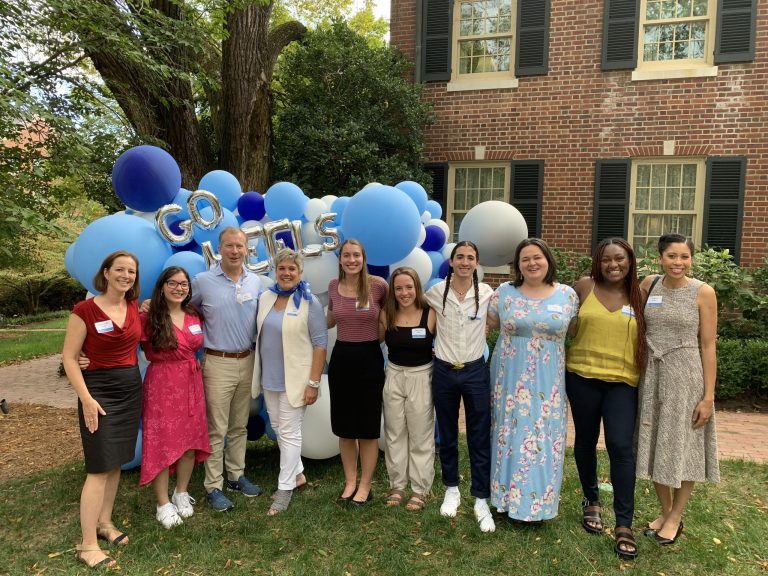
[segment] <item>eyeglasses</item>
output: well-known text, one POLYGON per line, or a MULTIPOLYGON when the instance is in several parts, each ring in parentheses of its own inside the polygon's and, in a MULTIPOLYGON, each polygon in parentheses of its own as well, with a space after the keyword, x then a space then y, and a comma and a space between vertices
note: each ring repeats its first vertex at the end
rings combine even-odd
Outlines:
POLYGON ((185 290, 189 289, 189 283, 185 281, 181 282, 179 282, 172 280, 168 280, 165 284, 171 289, 181 288, 181 289, 185 290))

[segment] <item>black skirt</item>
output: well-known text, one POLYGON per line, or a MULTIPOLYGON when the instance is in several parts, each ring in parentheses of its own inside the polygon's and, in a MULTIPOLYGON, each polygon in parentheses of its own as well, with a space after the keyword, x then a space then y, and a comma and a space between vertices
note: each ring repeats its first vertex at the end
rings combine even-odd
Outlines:
POLYGON ((352 439, 378 439, 380 435, 382 412, 382 393, 385 379, 383 355, 378 341, 362 342, 345 342, 337 340, 332 351, 328 374, 330 395, 332 432, 338 437, 352 439))
POLYGON ((85 425, 81 401, 78 401, 78 412, 86 473, 101 473, 110 471, 134 459, 142 405, 142 381, 138 366, 83 371, 83 376, 90 394, 100 405, 107 415, 98 415, 98 429, 92 434, 85 425))

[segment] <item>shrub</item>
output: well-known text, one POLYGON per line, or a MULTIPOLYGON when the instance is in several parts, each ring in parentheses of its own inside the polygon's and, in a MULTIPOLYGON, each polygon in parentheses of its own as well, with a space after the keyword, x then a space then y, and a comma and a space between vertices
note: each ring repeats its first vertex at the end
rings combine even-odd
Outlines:
POLYGON ((590 256, 577 253, 556 248, 552 249, 557 268, 557 281, 565 284, 572 285, 581 277, 589 274, 591 267, 591 258, 590 256))
POLYGON ((717 371, 716 396, 719 399, 727 399, 745 395, 768 395, 768 341, 752 339, 730 339, 720 338, 717 343, 718 366, 717 371))

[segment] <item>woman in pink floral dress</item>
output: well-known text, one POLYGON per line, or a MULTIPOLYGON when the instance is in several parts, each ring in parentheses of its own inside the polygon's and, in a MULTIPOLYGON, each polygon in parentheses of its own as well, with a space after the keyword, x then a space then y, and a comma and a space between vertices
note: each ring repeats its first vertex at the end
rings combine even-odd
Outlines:
POLYGON ((201 371, 196 355, 203 343, 202 318, 191 304, 190 280, 186 270, 176 267, 171 267, 163 271, 154 288, 149 312, 142 315, 142 347, 150 363, 144 379, 142 446, 140 485, 152 483, 157 500, 156 518, 167 529, 182 524, 182 519, 192 516, 194 500, 187 491, 194 464, 205 460, 210 455, 205 400, 201 371), (177 476, 174 494, 169 499, 169 475, 175 471, 177 476))

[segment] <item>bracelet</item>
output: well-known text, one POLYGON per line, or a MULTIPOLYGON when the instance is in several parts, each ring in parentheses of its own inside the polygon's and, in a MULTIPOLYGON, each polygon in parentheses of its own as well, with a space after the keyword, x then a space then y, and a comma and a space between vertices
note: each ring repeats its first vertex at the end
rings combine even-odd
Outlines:
POLYGON ((314 389, 318 389, 320 385, 320 381, 318 379, 317 381, 310 379, 308 382, 308 386, 314 389))

